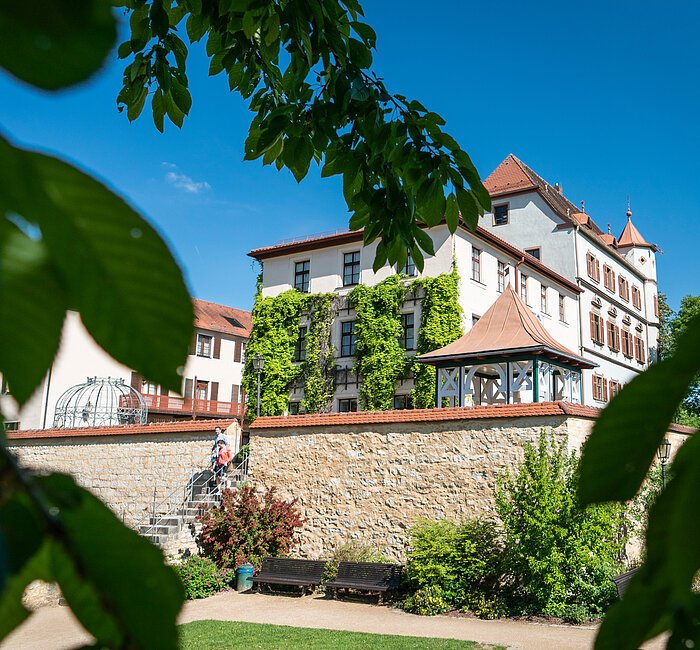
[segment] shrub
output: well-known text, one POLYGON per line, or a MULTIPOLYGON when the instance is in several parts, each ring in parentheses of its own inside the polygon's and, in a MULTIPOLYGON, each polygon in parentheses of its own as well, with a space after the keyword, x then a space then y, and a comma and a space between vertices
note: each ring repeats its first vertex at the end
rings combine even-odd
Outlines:
POLYGON ((227 569, 219 569, 214 561, 209 558, 193 555, 173 567, 184 587, 186 599, 195 599, 207 597, 228 589, 235 576, 234 572, 227 569))
POLYGON ((408 556, 407 575, 412 586, 419 589, 434 585, 439 586, 447 602, 456 607, 460 607, 470 602, 488 602, 496 592, 502 571, 503 550, 499 534, 495 524, 484 520, 476 519, 457 523, 447 520, 433 521, 419 520, 411 531, 411 549, 408 556))
POLYGON ((341 561, 352 562, 386 562, 389 560, 384 556, 375 548, 369 544, 358 540, 348 542, 336 547, 326 562, 323 575, 323 582, 333 581, 337 576, 338 568, 341 561))
POLYGON ((600 616, 614 600, 616 592, 611 578, 621 570, 617 558, 625 541, 620 533, 623 514, 621 506, 610 504, 582 508, 577 501, 578 463, 574 454, 567 455, 564 444, 557 444, 554 438, 543 433, 537 448, 527 444, 523 463, 514 477, 507 473, 500 477, 496 495, 497 511, 504 525, 507 553, 507 563, 513 588, 512 597, 515 610, 526 615, 534 613, 577 619, 600 616))
POLYGON ((286 502, 276 497, 274 488, 269 488, 262 498, 258 497, 253 488, 246 486, 236 491, 224 490, 221 505, 211 508, 198 518, 202 525, 202 529, 198 539, 199 544, 205 554, 213 559, 220 568, 233 568, 249 561, 258 569, 264 557, 288 554, 298 541, 294 536, 304 522, 296 508, 296 499, 290 502, 286 502))
POLYGON ((441 614, 447 612, 450 608, 443 591, 439 586, 434 585, 421 588, 413 594, 407 597, 404 601, 402 607, 406 612, 429 616, 441 614))

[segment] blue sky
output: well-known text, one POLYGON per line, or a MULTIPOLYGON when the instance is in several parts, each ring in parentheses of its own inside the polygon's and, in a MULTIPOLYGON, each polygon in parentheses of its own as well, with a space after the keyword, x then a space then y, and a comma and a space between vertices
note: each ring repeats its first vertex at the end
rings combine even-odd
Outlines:
MULTIPOLYGON (((634 222, 646 238, 664 250, 658 261, 660 287, 676 307, 683 295, 700 292, 695 270, 700 236, 698 201, 698 150, 700 142, 700 41, 697 37, 700 3, 678 0, 671 5, 654 2, 535 3, 378 0, 364 2, 367 18, 379 34, 374 66, 391 90, 419 100, 448 120, 447 129, 470 154, 484 178, 510 151, 551 182, 562 182, 565 194, 575 203, 585 199, 587 212, 617 236, 624 225, 627 195, 631 196, 634 222)), ((253 248, 303 234, 346 228, 348 218, 338 179, 321 179, 317 167, 298 185, 290 173, 243 160, 243 144, 251 116, 240 97, 229 92, 224 76, 208 78, 208 64, 200 48, 194 47, 188 63, 194 105, 182 131, 170 125, 163 136, 157 132, 147 112, 133 125, 115 109, 123 62, 112 60, 102 73, 80 88, 50 95, 25 88, 0 73, 0 128, 16 142, 58 153, 98 175, 156 224, 173 248, 195 296, 242 308, 251 308, 257 271, 246 253, 253 248)))

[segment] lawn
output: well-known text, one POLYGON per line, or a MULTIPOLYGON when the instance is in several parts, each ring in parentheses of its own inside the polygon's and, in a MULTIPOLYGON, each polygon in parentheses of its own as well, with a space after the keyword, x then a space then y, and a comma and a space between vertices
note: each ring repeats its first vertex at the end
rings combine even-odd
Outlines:
POLYGON ((352 649, 407 650, 463 650, 479 648, 505 649, 503 646, 485 646, 471 642, 458 640, 371 634, 251 623, 203 620, 193 622, 179 626, 180 636, 180 645, 183 650, 221 650, 238 647, 248 650, 302 648, 306 650, 352 649))

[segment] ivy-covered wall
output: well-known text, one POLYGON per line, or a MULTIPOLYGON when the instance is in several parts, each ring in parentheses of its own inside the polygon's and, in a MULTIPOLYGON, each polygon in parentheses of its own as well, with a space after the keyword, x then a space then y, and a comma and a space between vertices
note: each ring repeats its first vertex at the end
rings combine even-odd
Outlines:
MULTIPOLYGON (((463 335, 462 310, 459 300, 459 276, 455 263, 452 272, 434 277, 419 278, 412 283, 413 291, 423 290, 421 321, 416 348, 417 356, 440 348, 456 340, 463 335)), ((415 362, 413 366, 414 377, 413 402, 415 408, 430 408, 435 406, 435 388, 436 368, 415 362)))
MULTIPOLYGON (((397 381, 411 370, 415 373, 415 386, 412 394, 415 408, 434 407, 435 369, 416 362, 407 356, 399 341, 402 331, 401 314, 406 300, 418 296, 422 303, 421 319, 417 339, 416 353, 420 354, 446 345, 462 335, 462 312, 459 302, 459 276, 454 266, 453 272, 430 278, 420 278, 407 285, 403 276, 394 275, 374 286, 357 285, 347 297, 348 304, 356 311, 356 350, 354 370, 360 379, 359 407, 365 410, 386 410, 392 408, 397 381)), ((256 416, 257 374, 252 365, 253 358, 259 353, 265 358, 265 366, 261 376, 261 415, 280 415, 287 411, 290 387, 296 381, 303 384, 304 396, 301 406, 306 414, 332 411, 334 392, 335 349, 332 339, 332 327, 345 298, 333 293, 305 294, 293 289, 273 297, 264 297, 258 292, 253 312, 253 330, 247 346, 243 385, 248 395, 248 417, 256 416), (297 364, 293 359, 304 319, 306 323, 306 359, 297 364)))

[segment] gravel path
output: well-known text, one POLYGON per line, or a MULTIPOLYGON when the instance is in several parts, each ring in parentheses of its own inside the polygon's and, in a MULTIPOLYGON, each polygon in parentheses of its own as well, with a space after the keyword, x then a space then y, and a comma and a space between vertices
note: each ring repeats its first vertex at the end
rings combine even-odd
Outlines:
MULTIPOLYGON (((504 620, 496 621, 439 616, 425 617, 408 614, 400 610, 363 603, 328 600, 320 596, 296 597, 276 595, 242 594, 228 592, 210 598, 186 603, 180 616, 180 622, 208 619, 241 621, 375 633, 450 638, 475 641, 488 644, 500 644, 517 650, 575 650, 592 648, 595 632, 595 626, 568 626, 504 620)), ((45 607, 38 610, 0 646, 0 650, 66 650, 91 641, 66 607, 45 607)), ((647 650, 656 650, 663 647, 660 640, 644 646, 647 650)))

